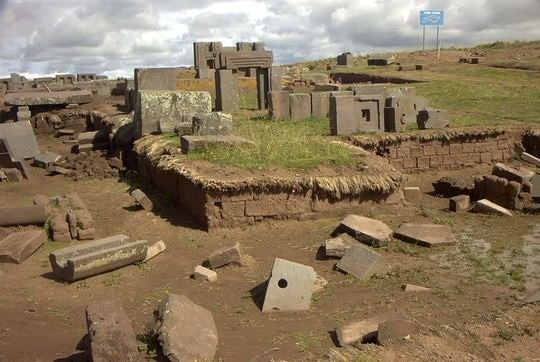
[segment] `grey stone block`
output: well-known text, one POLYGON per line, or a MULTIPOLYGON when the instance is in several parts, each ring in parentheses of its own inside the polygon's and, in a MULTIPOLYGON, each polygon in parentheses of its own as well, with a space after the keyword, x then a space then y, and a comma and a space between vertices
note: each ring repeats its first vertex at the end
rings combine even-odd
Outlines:
POLYGON ((436 109, 430 108, 426 108, 419 111, 417 117, 417 125, 419 129, 441 129, 449 127, 449 117, 447 112, 443 110, 436 109))
POLYGON ((5 105, 18 106, 51 105, 79 104, 88 103, 92 101, 92 92, 88 90, 80 90, 76 91, 64 91, 42 92, 28 92, 8 93, 4 98, 5 105))
POLYGON ((262 309, 263 312, 279 311, 291 311, 306 310, 310 307, 313 288, 317 275, 312 267, 307 266, 282 259, 276 258, 274 262, 270 278, 268 282, 264 303, 262 309))
POLYGON ((239 95, 237 83, 232 71, 233 70, 227 69, 217 70, 215 74, 216 98, 216 110, 226 112, 233 112, 237 110, 239 101, 239 95))
POLYGON ((474 207, 473 210, 477 212, 484 212, 491 213, 508 216, 512 216, 512 213, 510 211, 503 207, 486 199, 478 200, 474 207))
POLYGON ((193 274, 194 279, 198 280, 202 280, 206 281, 213 282, 217 281, 217 273, 214 271, 199 265, 195 267, 193 274))
POLYGON ((459 195, 449 199, 449 210, 453 212, 467 211, 470 207, 470 196, 468 195, 459 195))
POLYGON ((384 246, 388 244, 392 234, 392 230, 384 223, 378 220, 357 215, 348 215, 340 224, 336 232, 345 232, 352 236, 357 240, 365 244, 376 247, 384 246))
POLYGON ((307 119, 311 117, 311 98, 310 94, 304 93, 289 93, 290 112, 290 116, 291 120, 302 120, 307 119))
POLYGON ((513 181, 518 182, 521 186, 525 182, 530 180, 530 178, 522 172, 514 168, 501 163, 496 163, 492 170, 492 175, 493 175, 507 179, 509 181, 513 181))
POLYGON ((154 206, 152 201, 150 200, 146 194, 139 189, 136 189, 131 192, 131 195, 139 205, 145 209, 145 210, 150 211, 152 210, 154 206))
POLYGON ((521 159, 538 167, 540 167, 540 159, 526 152, 522 152, 524 153, 521 153, 521 159))
POLYGON ((0 241, 0 263, 5 262, 19 264, 25 260, 38 249, 42 246, 47 239, 46 233, 42 230, 32 230, 30 231, 21 231, 12 233, 0 241))
POLYGON ((29 121, 19 121, 21 122, 9 123, 0 123, 0 138, 3 139, 4 146, 7 150, 13 161, 33 158, 37 154, 39 153, 39 149, 32 126, 29 121))
POLYGON ((20 121, 27 120, 31 118, 31 112, 29 111, 21 111, 17 112, 17 120, 20 121))
POLYGON ((213 113, 201 114, 197 114, 192 117, 192 134, 197 136, 212 135, 230 135, 232 131, 233 127, 233 119, 232 115, 221 112, 211 112, 213 113))
POLYGON ((235 146, 244 145, 249 145, 253 147, 254 143, 244 138, 237 136, 232 136, 219 135, 215 136, 181 136, 181 146, 184 153, 194 152, 206 149, 207 147, 221 145, 235 146))
POLYGON ((311 95, 312 116, 318 118, 328 118, 330 113, 330 92, 312 92, 311 95))
POLYGON ((290 119, 290 111, 289 92, 283 91, 271 91, 268 95, 269 113, 271 118, 275 120, 279 120, 290 119))
POLYGON ((209 255, 208 260, 212 269, 215 269, 226 265, 234 262, 238 260, 242 257, 243 253, 239 241, 233 245, 220 248, 214 251, 209 255))
POLYGON ((360 279, 367 279, 374 275, 379 274, 384 272, 384 264, 381 255, 370 248, 361 244, 358 244, 348 249, 344 256, 336 266, 339 269, 360 279))
POLYGON ((402 223, 394 233, 394 237, 403 241, 406 242, 428 247, 443 246, 452 245, 456 243, 455 237, 448 225, 426 224, 422 224, 402 223))
POLYGON ((53 271, 58 278, 68 281, 73 281, 116 269, 142 260, 146 257, 148 241, 144 240, 131 241, 129 237, 125 235, 116 235, 110 237, 80 244, 76 246, 55 250, 49 256, 49 258, 53 271))
POLYGON ((327 257, 343 257, 348 249, 353 246, 358 244, 358 241, 349 235, 344 233, 336 237, 325 241, 325 251, 327 257))

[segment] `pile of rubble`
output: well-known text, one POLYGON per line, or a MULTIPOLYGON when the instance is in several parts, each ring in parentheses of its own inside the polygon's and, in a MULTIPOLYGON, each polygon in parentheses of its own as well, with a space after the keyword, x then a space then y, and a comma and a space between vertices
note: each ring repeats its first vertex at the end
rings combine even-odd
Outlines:
POLYGON ((102 179, 103 178, 118 177, 120 173, 124 168, 121 160, 116 157, 108 157, 106 152, 102 151, 91 151, 87 152, 81 152, 77 154, 70 154, 58 162, 54 165, 49 165, 48 170, 52 173, 64 174, 71 177, 76 180, 90 177, 102 179))

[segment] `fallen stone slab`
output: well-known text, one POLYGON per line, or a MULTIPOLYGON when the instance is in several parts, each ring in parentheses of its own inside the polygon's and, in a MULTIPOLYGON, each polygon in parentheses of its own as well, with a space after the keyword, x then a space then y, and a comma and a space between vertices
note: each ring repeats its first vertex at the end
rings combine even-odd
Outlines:
POLYGON ((150 260, 160 254, 166 250, 166 246, 164 242, 161 240, 147 247, 147 253, 144 260, 145 262, 150 260))
POLYGON ((470 196, 468 195, 459 195, 449 199, 449 211, 456 212, 467 211, 470 207, 470 196))
POLYGON ((35 206, 20 207, 0 208, 0 227, 16 226, 21 225, 43 225, 49 216, 49 212, 48 208, 42 205, 33 205, 35 206))
POLYGON ((76 90, 74 91, 64 91, 42 92, 31 92, 9 93, 4 97, 4 104, 12 106, 18 106, 55 105, 79 104, 90 103, 92 100, 92 92, 89 90, 76 90))
POLYGON ((374 247, 378 247, 387 245, 392 234, 392 230, 384 223, 378 220, 357 215, 348 215, 341 223, 335 232, 344 232, 352 236, 357 240, 363 243, 374 247))
POLYGON ((345 233, 342 233, 336 237, 325 241, 325 252, 327 257, 339 257, 339 258, 343 257, 348 249, 353 246, 358 244, 358 241, 356 239, 345 233))
POLYGON ((144 240, 132 241, 128 236, 121 234, 101 239, 88 242, 75 246, 52 251, 49 258, 53 271, 58 278, 68 281, 73 281, 116 269, 143 260, 146 256, 148 241, 144 240))
POLYGON ((130 320, 122 306, 121 301, 107 298, 95 302, 91 302, 86 308, 86 318, 89 340, 88 348, 87 352, 91 361, 128 361, 133 362, 142 360, 138 354, 136 337, 130 320))
POLYGON ((535 157, 535 156, 526 152, 523 152, 521 155, 521 159, 538 167, 540 167, 540 158, 535 157))
POLYGON ((52 152, 47 152, 43 153, 37 153, 34 157, 34 164, 38 166, 39 167, 46 168, 47 170, 48 167, 53 165, 61 159, 61 157, 59 154, 52 152))
POLYGON ((515 181, 522 185, 525 181, 529 181, 526 175, 516 169, 501 163, 496 163, 493 168, 492 175, 493 175, 507 179, 509 181, 515 181))
POLYGON ((404 319, 391 319, 380 323, 378 327, 377 340, 380 344, 384 344, 384 343, 389 341, 395 339, 403 338, 411 335, 419 333, 420 329, 418 325, 411 321, 404 319))
POLYGON ((505 208, 494 203, 486 199, 482 199, 478 201, 477 202, 472 211, 479 212, 493 213, 495 214, 508 216, 512 216, 511 212, 505 208))
POLYGON ((200 265, 199 265, 195 267, 193 274, 194 279, 198 280, 202 280, 212 282, 216 282, 218 277, 216 272, 200 265))
POLYGON ((456 244, 456 239, 448 225, 426 224, 422 224, 402 223, 394 233, 394 237, 405 242, 427 247, 444 246, 456 244))
POLYGON ((383 259, 380 254, 368 247, 361 244, 358 244, 348 249, 343 257, 336 266, 342 271, 354 276, 359 279, 367 279, 374 275, 383 273, 385 269, 383 259))
POLYGON ((204 150, 209 147, 218 146, 226 146, 235 147, 244 145, 251 146, 256 145, 251 141, 239 136, 223 135, 196 136, 190 135, 185 135, 181 137, 181 148, 184 153, 195 152, 199 151, 204 150))
POLYGON ((220 248, 214 251, 209 255, 208 260, 210 265, 212 269, 215 269, 237 261, 241 258, 243 254, 240 243, 238 242, 233 245, 220 248))
POLYGON ((295 311, 308 310, 310 307, 314 284, 317 276, 313 268, 308 266, 282 259, 276 258, 274 262, 270 277, 268 283, 265 297, 262 309, 263 312, 282 311, 295 311))
POLYGON ((72 129, 68 129, 65 128, 57 130, 57 133, 56 133, 58 137, 63 136, 70 135, 74 135, 75 133, 76 132, 72 129))
POLYGON ((402 290, 405 292, 420 292, 431 291, 431 289, 426 287, 419 286, 410 284, 406 284, 402 285, 402 290))
POLYGON ((344 347, 348 345, 354 346, 360 343, 364 343, 376 340, 379 323, 380 323, 382 318, 378 317, 355 321, 350 321, 340 326, 336 330, 336 336, 341 347, 344 347))
POLYGON ((153 209, 153 202, 148 198, 146 194, 139 189, 135 189, 130 194, 140 206, 144 208, 145 210, 150 211, 153 209))
POLYGON ((149 323, 148 334, 156 338, 162 349, 164 356, 170 361, 212 361, 216 353, 218 341, 218 334, 214 319, 211 312, 193 302, 187 297, 183 295, 171 294, 164 299, 153 313, 153 318, 149 323))
POLYGON ((11 263, 15 263, 19 264, 25 260, 44 244, 47 239, 46 233, 42 230, 33 230, 31 231, 21 231, 12 233, 0 241, 0 262, 11 263))
POLYGON ((0 137, 3 141, 4 146, 13 160, 16 161, 26 159, 30 159, 40 152, 31 123, 28 121, 18 121, 20 122, 8 123, 0 123, 0 137))
POLYGON ((51 173, 52 174, 58 174, 65 175, 70 174, 75 171, 72 171, 74 170, 64 168, 56 165, 49 165, 47 168, 47 172, 51 173))

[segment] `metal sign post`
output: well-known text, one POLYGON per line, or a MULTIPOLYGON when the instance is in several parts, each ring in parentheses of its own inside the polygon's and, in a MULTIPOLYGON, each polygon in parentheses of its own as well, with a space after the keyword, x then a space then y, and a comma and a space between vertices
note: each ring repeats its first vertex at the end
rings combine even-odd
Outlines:
POLYGON ((423 26, 423 30, 422 43, 422 51, 425 51, 425 32, 426 28, 427 27, 423 26))
POLYGON ((425 50, 425 30, 426 26, 437 26, 437 41, 436 46, 438 53, 438 60, 440 60, 440 40, 439 36, 440 32, 440 26, 442 26, 444 22, 444 12, 437 10, 438 11, 430 10, 420 10, 420 25, 423 26, 423 40, 422 49, 425 50))

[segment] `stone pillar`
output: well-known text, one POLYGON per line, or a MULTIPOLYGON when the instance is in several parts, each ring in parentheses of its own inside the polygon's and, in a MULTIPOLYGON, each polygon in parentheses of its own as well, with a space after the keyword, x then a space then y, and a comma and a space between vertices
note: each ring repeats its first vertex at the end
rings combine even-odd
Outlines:
POLYGON ((290 114, 291 120, 300 120, 307 119, 311 117, 311 95, 307 93, 295 93, 289 94, 290 110, 290 114))
POLYGON ((236 111, 238 107, 238 87, 234 76, 232 70, 223 69, 225 70, 217 70, 215 73, 216 99, 216 111, 231 112, 236 111))
POLYGON ((262 110, 267 108, 267 95, 270 90, 270 72, 269 68, 257 68, 257 91, 258 105, 258 109, 262 110))
POLYGON ((290 118, 289 101, 289 93, 286 91, 269 91, 268 96, 269 114, 272 119, 277 120, 288 119, 290 118))
POLYGON ((271 77, 270 88, 271 91, 281 91, 282 89, 282 71, 280 67, 272 67, 270 70, 271 77))
POLYGON ((354 109, 354 96, 347 96, 344 95, 340 96, 330 96, 330 125, 331 135, 349 135, 357 131, 358 129, 357 125, 354 119, 355 118, 354 109))
POLYGON ((312 116, 318 118, 329 118, 330 102, 330 92, 312 92, 311 94, 312 112, 312 116))

